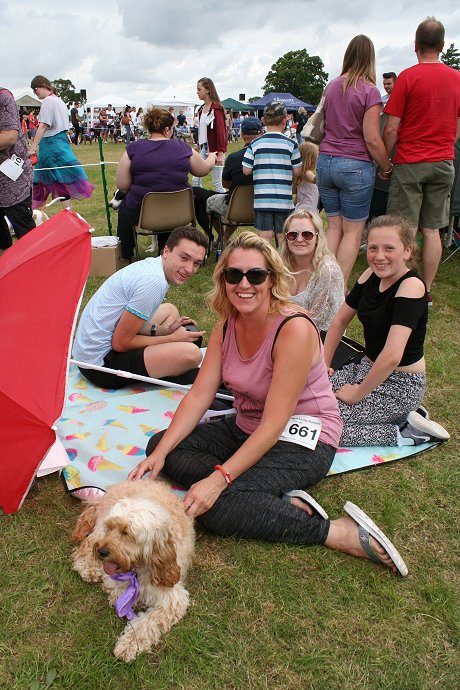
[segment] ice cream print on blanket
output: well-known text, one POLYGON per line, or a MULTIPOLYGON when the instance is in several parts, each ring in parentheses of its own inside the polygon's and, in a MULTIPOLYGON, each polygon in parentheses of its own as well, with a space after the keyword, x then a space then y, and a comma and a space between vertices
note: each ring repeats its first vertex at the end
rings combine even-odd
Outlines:
POLYGON ((120 390, 99 389, 83 378, 77 368, 72 366, 70 371, 64 412, 58 424, 57 432, 71 463, 62 471, 69 491, 73 492, 86 487, 105 489, 109 485, 123 480, 143 455, 150 436, 168 426, 185 392, 172 389, 161 389, 149 385, 120 390))
MULTIPOLYGON (((83 378, 76 366, 70 366, 64 413, 57 426, 57 434, 67 452, 70 462, 62 471, 68 490, 80 498, 89 498, 88 491, 104 490, 109 486, 125 479, 143 456, 149 439, 153 434, 168 427, 180 402, 185 395, 184 391, 168 388, 162 389, 148 384, 117 390, 99 389, 83 378)), ((429 442, 420 446, 339 448, 328 476, 380 465, 420 453, 437 445, 429 442)), ((173 487, 176 491, 181 492, 180 487, 173 487)))

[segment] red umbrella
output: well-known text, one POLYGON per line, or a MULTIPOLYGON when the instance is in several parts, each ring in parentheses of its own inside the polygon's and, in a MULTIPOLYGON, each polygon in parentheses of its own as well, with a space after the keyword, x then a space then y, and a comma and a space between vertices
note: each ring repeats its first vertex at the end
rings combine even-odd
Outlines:
POLYGON ((0 437, 0 504, 7 515, 18 510, 41 462, 56 438, 53 426, 61 415, 65 396, 66 379, 70 345, 76 314, 89 270, 91 254, 90 225, 75 213, 66 210, 61 212, 24 236, 0 257, 0 416, 2 431, 0 437))

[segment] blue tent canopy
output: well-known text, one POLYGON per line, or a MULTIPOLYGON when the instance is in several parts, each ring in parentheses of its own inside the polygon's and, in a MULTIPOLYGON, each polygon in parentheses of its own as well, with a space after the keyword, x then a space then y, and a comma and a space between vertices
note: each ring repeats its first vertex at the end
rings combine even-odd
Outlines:
POLYGON ((312 112, 316 111, 316 106, 304 102, 289 93, 279 93, 271 92, 258 100, 251 103, 250 105, 252 109, 260 110, 273 101, 279 101, 283 103, 288 111, 297 111, 299 107, 303 106, 307 111, 312 112))

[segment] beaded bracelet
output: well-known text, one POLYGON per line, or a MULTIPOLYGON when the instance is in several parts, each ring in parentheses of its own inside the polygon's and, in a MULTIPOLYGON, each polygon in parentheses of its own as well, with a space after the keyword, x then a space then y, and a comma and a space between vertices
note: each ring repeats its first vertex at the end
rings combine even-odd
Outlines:
POLYGON ((228 486, 232 486, 232 481, 230 473, 226 471, 224 467, 220 465, 216 465, 213 470, 219 471, 222 473, 228 486))

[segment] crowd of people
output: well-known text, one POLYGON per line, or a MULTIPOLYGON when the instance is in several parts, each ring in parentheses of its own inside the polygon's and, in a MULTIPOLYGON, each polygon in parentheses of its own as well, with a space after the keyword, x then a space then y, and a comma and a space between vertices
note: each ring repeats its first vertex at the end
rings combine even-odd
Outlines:
MULTIPOLYGON (((284 105, 276 101, 265 106, 263 117, 228 118, 211 78, 198 79, 197 96, 203 103, 196 115, 197 142, 195 148, 174 136, 175 129, 189 127, 185 116, 158 107, 136 112, 128 105, 120 118, 127 145, 117 168, 116 182, 123 198, 117 214, 123 258, 131 262, 134 244, 133 232, 144 196, 148 191, 175 191, 188 187, 191 174, 199 222, 212 239, 212 229, 206 219, 212 211, 225 215, 231 192, 243 183, 254 187, 254 231, 224 237, 227 245, 215 267, 208 303, 217 318, 203 361, 199 343, 204 333, 189 316, 181 316, 174 305, 162 302, 170 285, 182 286, 198 270, 210 248, 210 240, 196 228, 178 227, 166 236, 158 256, 127 265, 112 276, 95 293, 83 311, 72 348, 84 376, 103 388, 120 388, 129 383, 116 370, 193 384, 167 430, 151 437, 144 460, 129 474, 132 481, 161 472, 187 489, 183 508, 215 534, 326 547, 376 561, 405 576, 407 569, 398 551, 366 514, 351 502, 344 505, 346 516, 332 521, 306 490, 325 478, 338 446, 400 446, 446 441, 450 434, 421 406, 426 388, 424 349, 431 287, 439 262, 439 228, 446 224, 446 204, 453 178, 454 144, 460 133, 460 74, 437 61, 445 39, 442 24, 431 17, 418 26, 414 43, 419 64, 399 74, 384 73, 384 87, 389 97, 383 101, 376 86, 374 46, 368 36, 355 36, 346 49, 341 74, 327 85, 324 95, 325 130, 319 147, 290 136, 289 116, 284 105), (364 331, 364 357, 333 371, 332 360, 346 329, 356 315, 364 331), (208 425, 198 424, 222 387, 233 393, 235 414, 208 425), (365 238, 368 267, 349 290, 348 285, 362 239, 365 238), (423 233, 423 280, 413 264, 417 229, 423 233), (245 145, 225 159, 228 143, 236 130, 245 145), (201 190, 201 179, 210 172, 214 190, 201 190), (319 213, 320 202, 328 219, 327 233, 319 213), (141 127, 148 137, 131 141, 141 127)), ((53 169, 34 173, 33 204, 43 204, 49 194, 73 198, 88 196, 93 192, 80 167, 70 174, 53 170, 75 160, 69 143, 67 109, 44 76, 36 76, 31 87, 43 103, 29 153, 38 152, 39 167, 53 169)), ((98 114, 103 142, 113 135, 115 119, 109 106, 98 114)), ((24 140, 18 136, 26 162, 23 180, 30 180, 31 169, 24 140)), ((71 112, 78 144, 79 102, 71 112)), ((22 191, 16 205, 20 209, 32 201, 22 191)), ((7 149, 0 132, 1 151, 7 149)))

